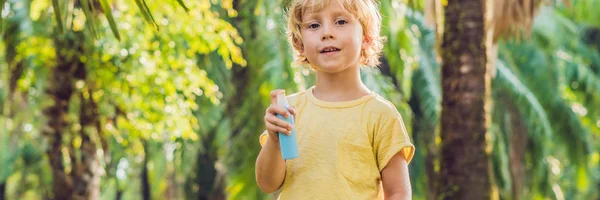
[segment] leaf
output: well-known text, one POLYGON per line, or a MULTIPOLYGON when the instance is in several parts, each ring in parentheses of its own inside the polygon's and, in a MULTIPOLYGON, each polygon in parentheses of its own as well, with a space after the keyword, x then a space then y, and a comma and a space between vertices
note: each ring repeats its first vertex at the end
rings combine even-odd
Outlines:
POLYGON ((434 49, 435 41, 435 33, 425 25, 425 20, 422 15, 410 11, 406 16, 408 27, 416 25, 421 33, 417 42, 418 46, 416 51, 419 56, 419 67, 412 76, 412 89, 419 102, 418 108, 423 115, 419 123, 427 124, 427 126, 435 127, 438 123, 441 110, 441 84, 439 79, 440 75, 439 64, 437 63, 434 49))
POLYGON ((93 37, 96 39, 98 38, 97 29, 96 25, 93 19, 93 15, 91 13, 88 0, 83 0, 79 1, 81 2, 86 19, 87 23, 88 26, 93 37))
POLYGON ((142 2, 150 18, 154 24, 156 29, 157 29, 158 32, 158 26, 156 22, 153 17, 152 13, 150 12, 149 8, 146 3, 145 0, 142 0, 142 2))
POLYGON ((101 0, 99 1, 101 5, 101 6, 104 11, 111 28, 112 31, 115 36, 119 41, 121 40, 116 23, 115 22, 112 13, 112 11, 107 1, 108 0, 101 0))
MULTIPOLYGON (((0 0, 0 13, 4 8, 4 6, 7 0, 0 0)), ((2 32, 3 19, 1 15, 0 16, 0 32, 2 32)))
POLYGON ((146 1, 140 0, 135 0, 135 2, 139 8, 142 13, 142 15, 146 21, 146 22, 150 24, 158 31, 158 25, 155 21, 150 11, 145 2, 146 1))
POLYGON ((55 16, 55 17, 57 21, 57 27, 60 33, 62 34, 64 31, 62 19, 61 14, 61 10, 59 5, 59 1, 57 0, 52 0, 55 16))
POLYGON ((518 102, 517 105, 522 113, 530 122, 529 127, 534 129, 532 131, 534 137, 547 138, 552 133, 551 124, 545 111, 542 105, 536 97, 510 70, 510 69, 505 66, 503 61, 499 60, 497 61, 498 78, 494 80, 498 87, 494 87, 494 89, 500 89, 508 93, 514 101, 518 102), (541 125, 542 130, 533 128, 539 126, 541 125))
POLYGON ((189 10, 185 5, 182 0, 177 0, 178 4, 182 7, 183 7, 183 9, 187 12, 189 12, 189 10))

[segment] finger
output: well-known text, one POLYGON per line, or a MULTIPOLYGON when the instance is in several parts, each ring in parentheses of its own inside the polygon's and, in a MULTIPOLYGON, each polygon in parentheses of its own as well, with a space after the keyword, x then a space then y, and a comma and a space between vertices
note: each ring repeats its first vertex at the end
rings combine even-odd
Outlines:
POLYGON ((293 128, 291 124, 277 117, 273 116, 269 116, 268 118, 267 116, 267 122, 268 122, 277 126, 283 128, 287 130, 291 130, 293 128))
POLYGON ((281 93, 285 93, 285 90, 281 89, 275 89, 277 90, 272 90, 270 93, 270 97, 271 105, 276 105, 277 103, 277 95, 281 93))
POLYGON ((295 116, 296 115, 296 111, 295 106, 290 106, 288 110, 291 114, 295 116))
POLYGON ((267 110, 267 113, 272 113, 270 114, 276 115, 278 114, 286 118, 289 118, 289 113, 284 107, 275 105, 271 105, 267 110))
POLYGON ((293 129, 293 126, 289 123, 273 115, 266 117, 266 120, 267 122, 283 128, 289 130, 293 129))
POLYGON ((267 123, 266 126, 267 130, 270 130, 274 132, 275 133, 282 133, 289 136, 291 133, 292 132, 282 127, 278 126, 275 124, 271 123, 267 123))

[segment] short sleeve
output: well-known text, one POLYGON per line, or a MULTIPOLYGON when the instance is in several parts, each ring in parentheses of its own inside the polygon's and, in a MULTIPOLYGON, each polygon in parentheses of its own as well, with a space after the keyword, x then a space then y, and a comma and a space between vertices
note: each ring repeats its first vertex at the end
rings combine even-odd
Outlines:
POLYGON ((395 112, 396 114, 382 115, 376 127, 374 134, 374 146, 375 154, 377 157, 377 163, 381 172, 395 154, 402 153, 408 164, 411 161, 414 154, 415 148, 411 142, 404 124, 402 118, 399 113, 395 112))
POLYGON ((261 147, 265 145, 269 137, 266 130, 259 136, 259 142, 261 146, 261 147))

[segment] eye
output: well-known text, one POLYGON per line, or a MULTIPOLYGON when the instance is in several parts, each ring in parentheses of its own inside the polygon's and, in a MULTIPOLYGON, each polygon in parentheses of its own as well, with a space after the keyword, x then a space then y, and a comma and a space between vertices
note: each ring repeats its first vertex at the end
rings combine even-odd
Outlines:
POLYGON ((309 24, 308 27, 310 29, 314 29, 319 27, 321 25, 314 23, 313 24, 309 24))
POLYGON ((345 20, 338 20, 336 23, 340 25, 343 25, 349 23, 345 20))

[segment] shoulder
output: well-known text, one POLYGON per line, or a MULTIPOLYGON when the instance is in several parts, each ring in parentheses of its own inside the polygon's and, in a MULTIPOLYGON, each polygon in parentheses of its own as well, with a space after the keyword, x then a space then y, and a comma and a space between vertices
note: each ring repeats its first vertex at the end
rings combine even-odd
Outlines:
POLYGON ((377 94, 376 93, 374 98, 373 98, 368 102, 367 102, 365 106, 368 112, 375 116, 380 116, 384 118, 389 118, 396 117, 400 115, 397 109, 394 105, 394 104, 377 94))

